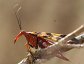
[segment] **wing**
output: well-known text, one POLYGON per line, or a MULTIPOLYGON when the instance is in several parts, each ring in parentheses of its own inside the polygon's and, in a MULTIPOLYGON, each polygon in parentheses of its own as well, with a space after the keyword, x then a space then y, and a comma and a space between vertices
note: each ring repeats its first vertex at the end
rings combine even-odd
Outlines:
POLYGON ((53 33, 40 32, 28 32, 30 33, 37 36, 38 38, 38 42, 40 47, 42 48, 46 48, 46 47, 51 45, 55 43, 59 40, 65 36, 67 35, 53 33))
POLYGON ((44 32, 41 32, 37 33, 37 36, 39 36, 47 40, 49 40, 55 42, 56 42, 62 38, 66 36, 66 35, 54 33, 48 33, 44 32))

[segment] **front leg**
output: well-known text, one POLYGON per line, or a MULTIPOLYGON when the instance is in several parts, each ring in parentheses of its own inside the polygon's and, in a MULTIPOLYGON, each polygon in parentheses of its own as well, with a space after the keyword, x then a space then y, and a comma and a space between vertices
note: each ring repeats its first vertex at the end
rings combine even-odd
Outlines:
POLYGON ((18 40, 20 36, 25 35, 26 32, 25 31, 21 31, 15 38, 14 40, 14 44, 15 44, 17 40, 18 40))

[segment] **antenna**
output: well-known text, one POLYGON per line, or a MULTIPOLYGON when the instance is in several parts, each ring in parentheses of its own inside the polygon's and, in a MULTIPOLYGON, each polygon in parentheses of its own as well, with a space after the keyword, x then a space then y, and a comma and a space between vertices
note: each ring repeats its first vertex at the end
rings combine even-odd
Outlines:
POLYGON ((15 13, 16 19, 17 19, 20 30, 22 30, 21 21, 19 14, 20 15, 19 13, 22 7, 20 6, 15 13))

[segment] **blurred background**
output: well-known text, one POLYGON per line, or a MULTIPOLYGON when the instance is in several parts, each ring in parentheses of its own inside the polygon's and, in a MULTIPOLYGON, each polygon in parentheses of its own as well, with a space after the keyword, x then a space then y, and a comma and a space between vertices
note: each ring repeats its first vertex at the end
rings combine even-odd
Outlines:
MULTIPOLYGON (((26 57, 27 53, 25 52, 27 51, 25 47, 24 48, 24 44, 26 41, 23 35, 20 39, 19 39, 15 45, 14 44, 14 39, 16 35, 20 32, 16 17, 15 16, 14 12, 18 9, 14 8, 15 5, 20 4, 22 6, 22 10, 20 12, 20 17, 22 21, 22 29, 26 31, 30 31, 47 32, 51 32, 58 33, 67 34, 71 32, 77 28, 81 25, 84 24, 84 0, 0 0, 0 64, 16 64, 20 61, 25 57, 26 57)), ((65 61, 58 58, 53 58, 51 59, 47 62, 44 64, 57 64, 55 63, 60 64, 84 64, 84 48, 80 48, 82 49, 74 49, 64 53, 65 56, 70 59, 70 62, 65 61)))

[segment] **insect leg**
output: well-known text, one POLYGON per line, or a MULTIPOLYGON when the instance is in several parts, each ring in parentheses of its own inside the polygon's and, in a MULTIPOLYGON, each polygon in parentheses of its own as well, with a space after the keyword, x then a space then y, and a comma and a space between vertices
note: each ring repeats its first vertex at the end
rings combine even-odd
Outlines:
POLYGON ((17 40, 18 40, 20 36, 24 35, 25 31, 21 31, 15 38, 14 40, 14 44, 15 44, 17 40))

